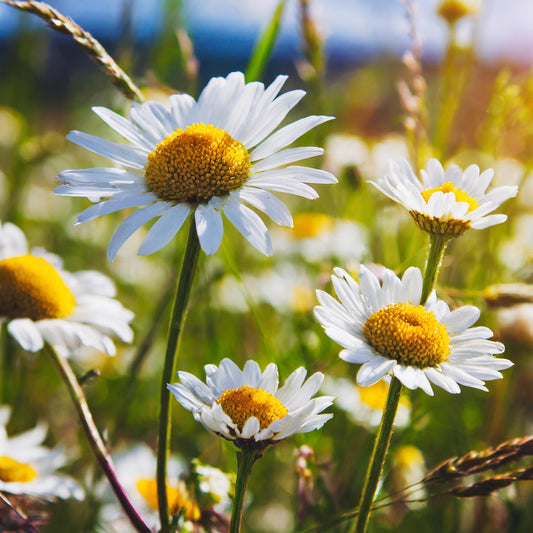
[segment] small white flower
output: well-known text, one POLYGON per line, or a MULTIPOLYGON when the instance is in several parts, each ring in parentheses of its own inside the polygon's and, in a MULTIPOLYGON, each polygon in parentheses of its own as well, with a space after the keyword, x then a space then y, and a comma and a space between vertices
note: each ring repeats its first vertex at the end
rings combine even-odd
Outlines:
POLYGON ((422 288, 422 276, 419 269, 412 267, 407 270, 401 280, 390 270, 385 269, 382 285, 370 270, 361 265, 358 284, 343 269, 335 268, 332 280, 338 300, 323 291, 316 291, 320 305, 313 312, 328 336, 344 348, 339 355, 344 361, 362 365, 357 375, 357 383, 362 386, 369 386, 391 375, 395 376, 409 389, 420 388, 429 395, 433 395, 432 383, 452 393, 460 393, 459 384, 487 391, 483 380, 502 378, 500 371, 513 365, 508 359, 498 359, 493 356, 504 351, 504 347, 501 343, 488 340, 493 332, 487 327, 470 327, 479 319, 480 312, 475 306, 467 306, 451 311, 444 301, 437 299, 434 290, 423 307, 420 303, 422 288))
POLYGON ((5 427, 7 423, 11 412, 8 407, 4 406, 0 408, 0 491, 15 494, 22 494, 38 496, 45 498, 75 498, 81 500, 84 496, 84 491, 76 481, 71 478, 56 471, 67 463, 68 459, 60 448, 50 449, 42 445, 47 433, 47 425, 41 424, 30 430, 13 437, 8 437, 5 427))
POLYGON ((248 360, 242 371, 230 359, 223 359, 218 367, 212 364, 205 366, 206 384, 188 372, 177 372, 181 383, 166 386, 181 405, 192 412, 195 419, 203 424, 205 428, 222 437, 233 441, 238 447, 251 446, 263 447, 295 434, 319 429, 328 420, 332 418, 333 414, 318 414, 332 404, 333 398, 328 396, 313 398, 324 378, 322 373, 315 373, 304 383, 307 371, 302 367, 298 368, 287 379, 284 386, 278 389, 278 369, 274 363, 270 363, 262 373, 256 361, 248 360))
POLYGON ((115 335, 125 342, 131 342, 134 333, 128 325, 134 315, 115 299, 115 288, 113 282, 101 273, 94 271, 67 272, 62 269, 62 262, 57 256, 38 249, 29 252, 26 237, 18 227, 10 223, 4 223, 0 228, 0 320, 7 320, 7 329, 24 350, 35 352, 43 348, 46 341, 62 356, 72 356, 83 346, 92 347, 113 356, 117 351, 109 335, 115 335))
POLYGON ((187 94, 170 95, 168 108, 157 102, 133 103, 127 119, 103 107, 93 107, 94 112, 134 146, 113 143, 92 135, 76 131, 69 132, 68 139, 127 168, 95 168, 63 171, 57 179, 64 183, 54 191, 61 195, 86 197, 92 200, 110 198, 87 209, 78 216, 78 223, 131 207, 141 207, 119 225, 109 244, 108 256, 112 260, 124 242, 143 225, 154 218, 160 217, 150 229, 139 250, 142 255, 153 253, 169 243, 192 211, 200 244, 206 254, 214 254, 219 247, 223 234, 222 213, 253 246, 266 255, 272 254, 270 237, 263 221, 246 203, 268 215, 278 224, 292 226, 292 218, 288 208, 270 191, 287 193, 313 199, 319 196, 307 183, 336 183, 336 178, 329 172, 290 164, 324 153, 320 147, 285 148, 316 126, 333 118, 325 116, 308 116, 274 131, 304 95, 304 91, 296 90, 277 96, 287 77, 279 75, 267 89, 259 82, 245 83, 243 73, 235 72, 224 78, 212 78, 196 101, 187 94))
POLYGON ((469 228, 482 229, 504 222, 508 217, 503 214, 489 214, 511 197, 516 196, 518 190, 517 186, 504 186, 495 188, 486 193, 495 172, 490 168, 481 173, 478 165, 471 165, 464 172, 456 165, 452 165, 445 172, 439 160, 430 159, 425 170, 421 170, 422 182, 417 178, 407 160, 391 161, 389 165, 389 172, 377 183, 371 182, 382 192, 405 207, 410 213, 418 227, 425 232, 453 237, 460 235, 469 228))

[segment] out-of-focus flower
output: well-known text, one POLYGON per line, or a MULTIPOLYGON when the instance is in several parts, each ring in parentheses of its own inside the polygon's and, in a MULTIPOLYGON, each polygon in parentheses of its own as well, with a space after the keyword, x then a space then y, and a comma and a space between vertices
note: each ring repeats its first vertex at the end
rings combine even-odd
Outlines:
POLYGON ((368 253, 366 229, 361 225, 352 221, 335 219, 327 215, 319 213, 303 213, 294 216, 294 231, 290 232, 286 230, 280 229, 273 234, 273 239, 276 250, 280 253, 286 255, 298 254, 307 262, 312 263, 327 260, 337 259, 344 261, 360 261, 368 253))
MULTIPOLYGON (((160 529, 158 509, 156 477, 156 457, 150 448, 144 444, 140 444, 114 456, 115 470, 117 477, 134 506, 152 528, 160 529)), ((182 512, 184 522, 193 523, 198 523, 201 517, 201 511, 189 492, 182 477, 185 470, 184 464, 176 457, 171 456, 168 461, 167 468, 167 493, 170 517, 182 512)), ((103 490, 105 497, 111 502, 102 508, 102 519, 108 528, 115 533, 126 533, 131 531, 131 524, 116 501, 107 484, 103 490)))
POLYGON ((187 485, 191 487, 200 508, 203 509, 214 507, 217 511, 222 512, 230 506, 231 501, 230 496, 233 492, 234 481, 234 476, 226 473, 217 468, 201 463, 198 459, 194 459, 191 465, 191 469, 186 479, 187 485))
POLYGON ((364 140, 353 135, 343 134, 335 134, 328 136, 326 142, 326 146, 324 166, 326 168, 336 175, 340 175, 346 167, 358 167, 364 164, 369 156, 369 150, 367 145, 364 140))
POLYGON ((489 169, 480 174, 478 165, 471 165, 463 172, 457 165, 452 165, 445 172, 439 160, 429 159, 426 170, 422 170, 422 182, 417 178, 406 160, 390 162, 389 170, 384 179, 372 183, 382 192, 406 208, 419 228, 427 233, 446 236, 450 238, 460 235, 469 228, 482 229, 504 222, 508 217, 503 214, 488 215, 509 198, 516 196, 518 190, 517 186, 505 186, 494 188, 489 193, 485 193, 494 175, 493 169, 489 169))
POLYGON ((280 312, 307 312, 311 310, 314 304, 314 286, 310 277, 305 270, 292 264, 284 263, 275 268, 255 274, 242 274, 242 284, 233 275, 228 275, 216 284, 214 305, 235 312, 244 312, 248 310, 247 295, 255 303, 265 303, 270 305, 280 312))
POLYGON ((361 266, 358 285, 343 269, 335 268, 332 282, 339 301, 323 291, 316 291, 320 305, 315 308, 315 315, 325 330, 326 334, 344 348, 339 355, 344 361, 363 365, 357 373, 357 383, 362 386, 369 386, 392 375, 399 379, 408 389, 420 388, 429 395, 433 395, 432 383, 452 393, 460 393, 459 384, 487 391, 483 380, 490 380, 503 377, 499 371, 512 366, 511 361, 492 356, 504 352, 504 347, 501 343, 488 340, 493 332, 487 327, 471 327, 481 315, 475 306, 467 306, 451 311, 445 302, 438 299, 433 291, 424 305, 420 305, 422 289, 422 275, 419 269, 412 267, 407 270, 401 280, 391 270, 385 269, 382 286, 377 277, 367 267, 361 266))
MULTIPOLYGON (((365 427, 370 430, 375 431, 380 424, 387 397, 389 385, 382 379, 369 387, 361 387, 346 378, 334 378, 327 375, 322 386, 322 391, 329 395, 335 396, 335 405, 347 413, 348 417, 354 422, 365 427)), ((401 396, 394 423, 395 427, 404 427, 409 424, 411 411, 411 403, 407 397, 401 396)))
POLYGON ((307 371, 302 367, 298 368, 287 379, 284 386, 278 389, 278 369, 274 363, 270 363, 262 373, 256 361, 248 360, 242 372, 231 359, 223 359, 218 367, 212 364, 205 366, 206 384, 188 372, 177 372, 181 383, 167 386, 181 405, 192 412, 195 419, 203 424, 205 428, 219 436, 232 441, 238 447, 249 449, 262 449, 294 434, 307 432, 321 428, 326 421, 332 418, 333 414, 319 414, 332 403, 332 397, 326 396, 313 398, 322 383, 324 376, 319 372, 314 374, 304 383, 307 371))
MULTIPOLYGON (((390 488, 391 493, 395 493, 395 499, 400 505, 404 500, 412 500, 424 498, 427 494, 425 487, 421 485, 412 490, 408 488, 418 483, 423 479, 427 472, 424 457, 420 449, 412 445, 403 445, 396 449, 392 455, 392 466, 390 488), (403 492, 404 488, 408 490, 403 492)), ((412 507, 419 507, 425 503, 421 502, 413 502, 408 505, 412 507)))
POLYGON ((307 183, 336 183, 336 178, 330 172, 289 164, 324 153, 322 149, 314 147, 285 148, 316 126, 333 118, 324 116, 310 116, 287 125, 272 133, 304 95, 305 91, 293 91, 277 96, 287 76, 278 76, 268 88, 258 82, 245 83, 243 73, 235 72, 224 78, 212 78, 196 101, 187 94, 176 94, 169 97, 169 109, 158 102, 133 103, 127 119, 103 107, 92 108, 104 121, 134 146, 116 144, 82 132, 72 131, 68 139, 127 168, 96 168, 64 171, 57 178, 64 183, 54 191, 61 195, 86 197, 98 201, 102 198, 110 198, 87 209, 78 216, 79 223, 116 211, 142 206, 119 225, 110 242, 107 255, 112 260, 124 242, 145 223, 160 216, 148 233, 139 250, 139 254, 151 254, 166 245, 179 230, 190 213, 194 214, 196 227, 201 247, 208 254, 214 254, 219 247, 223 234, 222 212, 253 246, 266 255, 272 252, 268 230, 259 216, 242 202, 247 203, 271 217, 278 224, 292 226, 292 217, 286 206, 269 191, 283 192, 313 199, 319 196, 307 183))
POLYGON ((71 356, 84 346, 91 347, 111 355, 117 352, 110 335, 115 335, 125 342, 130 342, 134 336, 129 324, 134 314, 123 307, 114 297, 116 291, 113 283, 107 276, 95 271, 84 271, 70 273, 63 270, 60 258, 41 249, 35 249, 29 252, 26 237, 18 227, 10 223, 4 223, 0 228, 0 320, 7 320, 7 329, 23 349, 34 352, 43 348, 46 341, 62 356, 71 356))
POLYGON ((438 6, 437 9, 438 14, 447 21, 451 25, 455 24, 458 20, 466 16, 474 14, 479 10, 480 4, 480 0, 442 0, 438 6))
POLYGON ((15 494, 21 494, 37 496, 45 498, 73 498, 81 500, 84 496, 84 491, 75 480, 56 471, 68 463, 68 458, 60 448, 50 449, 42 445, 46 437, 47 430, 46 425, 41 424, 30 430, 9 438, 5 427, 12 411, 9 407, 3 406, 0 409, 0 491, 15 494))

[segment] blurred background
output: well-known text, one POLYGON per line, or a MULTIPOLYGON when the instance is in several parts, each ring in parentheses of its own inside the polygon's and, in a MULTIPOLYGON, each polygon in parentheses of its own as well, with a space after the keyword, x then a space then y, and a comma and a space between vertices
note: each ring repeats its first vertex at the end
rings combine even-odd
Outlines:
MULTIPOLYGON (((271 226, 275 255, 263 258, 227 224, 223 246, 213 258, 202 256, 177 366, 203 379, 203 365, 229 357, 241 365, 251 357, 263 367, 273 360, 280 367, 281 381, 299 366, 328 374, 323 391, 339 395, 332 420, 323 429, 285 441, 268 451, 252 473, 244 529, 250 532, 343 531, 344 525, 327 525, 335 517, 352 509, 358 500, 386 389, 360 390, 354 384, 356 369, 338 359, 338 347, 323 334, 312 314, 316 288, 329 290, 332 267, 341 266, 356 275, 361 262, 402 272, 409 266, 424 267, 428 239, 416 229, 409 215, 366 182, 383 176, 389 160, 406 157, 420 169, 431 155, 448 164, 495 169, 494 185, 519 184, 519 196, 503 206, 509 222, 480 232, 472 230, 449 245, 439 281, 438 295, 452 306, 475 304, 483 310, 479 323, 491 327, 516 365, 498 382, 489 382, 489 394, 467 388, 456 397, 439 390, 432 399, 419 391, 406 391, 380 496, 396 495, 398 500, 376 513, 369 532, 530 532, 533 528, 532 481, 521 481, 481 499, 460 499, 447 495, 410 505, 398 492, 446 459, 532 432, 533 347, 533 75, 533 3, 528 0, 455 1, 331 0, 249 2, 237 0, 56 0, 48 3, 95 35, 149 99, 164 99, 176 90, 196 96, 210 77, 246 69, 256 45, 278 6, 282 6, 279 35, 260 79, 269 84, 278 73, 291 75, 284 89, 303 88, 308 94, 288 120, 311 114, 333 114, 337 118, 301 141, 326 147, 326 156, 311 162, 337 174, 339 185, 319 188, 320 198, 313 202, 284 197, 296 219, 294 230, 271 226)), ((125 214, 118 213, 74 227, 75 217, 89 202, 53 196, 54 178, 62 169, 101 166, 104 160, 65 141, 71 128, 113 139, 111 132, 89 109, 96 104, 126 114, 130 104, 79 46, 32 15, 0 3, 0 220, 20 225, 32 246, 41 246, 63 257, 66 270, 96 269, 114 278, 119 299, 136 313, 134 346, 122 346, 114 359, 90 351, 72 362, 79 376, 97 369, 101 375, 84 383, 89 404, 113 451, 126 451, 141 442, 155 450, 159 386, 171 297, 185 242, 183 231, 170 245, 150 257, 134 256, 145 234, 140 230, 127 242, 111 265, 106 258, 106 243, 125 214)), ((2 359, 1 401, 13 407, 7 433, 16 434, 46 420, 49 430, 46 443, 67 448, 74 459, 66 471, 83 484, 88 495, 84 501, 60 500, 40 508, 50 522, 42 531, 68 532, 119 531, 101 514, 106 503, 92 456, 78 429, 67 394, 47 359, 20 351, 8 338, 2 359)), ((185 471, 195 457, 228 473, 235 472, 234 448, 205 431, 183 408, 174 406, 173 447, 185 471)))

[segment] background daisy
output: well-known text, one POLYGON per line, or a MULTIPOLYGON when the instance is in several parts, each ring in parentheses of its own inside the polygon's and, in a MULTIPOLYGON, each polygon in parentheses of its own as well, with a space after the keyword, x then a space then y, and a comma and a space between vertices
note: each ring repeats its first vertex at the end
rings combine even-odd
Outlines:
POLYGON ((263 221, 246 203, 268 215, 278 224, 292 226, 292 218, 288 208, 271 193, 284 192, 312 199, 319 197, 307 183, 336 183, 336 178, 329 172, 290 164, 324 153, 320 147, 286 148, 317 125, 332 119, 326 116, 308 116, 274 131, 304 95, 305 91, 297 90, 278 95, 287 77, 279 75, 267 89, 259 82, 245 83, 243 73, 233 72, 225 78, 212 78, 196 101, 187 94, 171 95, 167 107, 157 102, 133 103, 127 119, 103 107, 92 108, 105 122, 133 145, 124 145, 110 142, 95 136, 77 131, 70 132, 67 139, 126 168, 96 168, 63 171, 56 178, 64 184, 55 189, 56 194, 87 197, 92 200, 110 198, 87 209, 78 216, 78 223, 131 207, 141 207, 119 225, 109 244, 108 256, 112 260, 123 243, 146 222, 158 217, 139 249, 140 254, 151 254, 169 243, 192 211, 201 247, 208 254, 213 254, 219 247, 223 233, 222 213, 253 246, 266 255, 272 252, 270 237, 263 221))
POLYGON ((0 406, 0 491, 15 494, 21 494, 37 496, 45 498, 73 498, 81 500, 84 496, 84 491, 76 481, 68 476, 56 472, 68 462, 68 458, 62 450, 58 448, 52 449, 42 446, 48 432, 46 424, 40 424, 30 430, 9 438, 5 427, 9 419, 12 410, 6 406, 0 406))
POLYGON ((407 160, 389 162, 389 170, 383 179, 371 183, 382 192, 405 207, 410 213, 419 228, 429 233, 443 234, 451 237, 460 235, 469 228, 482 229, 504 222, 508 217, 503 214, 489 214, 511 197, 517 196, 518 186, 509 185, 495 188, 486 192, 495 172, 490 168, 481 173, 477 164, 470 165, 464 172, 456 165, 451 165, 445 172, 441 163, 436 159, 430 159, 425 170, 421 170, 422 180, 417 178, 407 160))
POLYGON ((24 350, 35 352, 43 348, 46 341, 62 356, 71 356, 84 346, 91 347, 111 355, 117 352, 110 335, 115 335, 124 342, 130 342, 134 334, 128 324, 134 316, 132 312, 124 308, 121 303, 114 299, 116 292, 113 282, 107 276, 95 271, 84 271, 70 273, 63 270, 61 258, 37 248, 29 252, 26 237, 18 227, 10 223, 4 223, 0 228, 0 319, 7 322, 7 330, 24 350))

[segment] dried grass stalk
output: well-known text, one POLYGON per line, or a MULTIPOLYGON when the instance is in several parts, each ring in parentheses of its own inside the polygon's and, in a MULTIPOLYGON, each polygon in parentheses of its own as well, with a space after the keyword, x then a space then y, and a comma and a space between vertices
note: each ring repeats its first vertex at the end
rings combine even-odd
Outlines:
POLYGON ((426 485, 453 480, 491 470, 496 470, 505 465, 515 463, 526 457, 533 455, 533 435, 531 435, 503 442, 495 448, 490 448, 477 452, 473 451, 461 457, 454 457, 445 461, 426 476, 423 481, 426 485))
POLYGON ((73 38, 83 49, 102 69, 109 77, 114 86, 119 89, 126 98, 131 99, 135 99, 140 102, 144 101, 144 97, 138 88, 124 71, 119 67, 115 61, 107 52, 98 40, 97 40, 88 32, 84 30, 70 18, 65 16, 55 9, 44 2, 29 0, 0 0, 0 1, 17 9, 37 15, 47 23, 49 27, 59 32, 67 35, 73 38))

